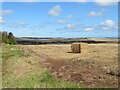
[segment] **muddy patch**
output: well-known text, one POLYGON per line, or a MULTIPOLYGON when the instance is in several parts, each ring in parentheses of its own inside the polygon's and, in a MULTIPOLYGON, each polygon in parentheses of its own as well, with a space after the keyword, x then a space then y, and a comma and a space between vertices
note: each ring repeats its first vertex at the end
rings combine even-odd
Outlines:
POLYGON ((79 60, 81 61, 74 61, 61 59, 57 60, 50 58, 48 59, 44 62, 43 61, 43 66, 49 69, 56 78, 64 80, 73 82, 77 84, 80 84, 86 87, 114 87, 114 88, 118 86, 117 80, 118 80, 116 75, 111 75, 107 73, 104 69, 101 68, 103 67, 98 64, 97 64, 98 66, 97 68, 95 64, 98 63, 96 62, 97 63, 91 62, 85 61, 79 60))

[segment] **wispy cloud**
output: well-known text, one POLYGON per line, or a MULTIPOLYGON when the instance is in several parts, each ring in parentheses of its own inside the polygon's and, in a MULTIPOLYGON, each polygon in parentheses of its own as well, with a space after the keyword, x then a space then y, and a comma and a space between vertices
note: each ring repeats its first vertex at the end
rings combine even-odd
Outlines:
POLYGON ((0 10, 0 15, 8 15, 13 13, 15 11, 11 10, 0 10))
POLYGON ((95 3, 100 6, 109 6, 116 5, 119 0, 95 0, 95 3))
POLYGON ((58 20, 57 23, 60 24, 66 24, 69 23, 64 20, 58 20))
POLYGON ((80 28, 83 28, 80 26, 84 26, 80 24, 76 24, 68 23, 69 24, 65 24, 65 26, 61 28, 57 28, 56 30, 65 30, 70 31, 68 30, 73 31, 74 31, 80 28))
POLYGON ((92 25, 78 24, 69 24, 71 23, 67 24, 66 25, 66 26, 62 28, 58 28, 55 30, 67 30, 65 31, 70 30, 74 32, 82 31, 83 30, 87 32, 91 32, 97 30, 95 31, 102 30, 117 30, 118 28, 118 24, 116 23, 112 20, 106 20, 96 25, 92 25))
POLYGON ((65 28, 68 30, 72 30, 76 28, 76 25, 74 24, 67 24, 65 28))
POLYGON ((117 29, 118 25, 119 24, 117 24, 112 20, 106 20, 103 22, 101 22, 101 28, 104 30, 110 30, 117 29))
POLYGON ((104 15, 103 11, 95 12, 96 11, 93 11, 89 12, 88 16, 93 17, 99 16, 103 16, 104 15))
POLYGON ((74 2, 83 2, 83 3, 88 1, 90 0, 64 0, 62 1, 74 2))
POLYGON ((72 18, 73 17, 70 13, 67 17, 68 18, 72 18))
POLYGON ((100 24, 107 27, 113 27, 115 24, 115 22, 111 20, 106 20, 100 24))
POLYGON ((9 2, 16 2, 14 1, 19 2, 87 2, 89 0, 0 0, 0 1, 9 2))
POLYGON ((97 5, 102 6, 108 6, 115 5, 115 3, 120 1, 120 0, 0 0, 1 3, 2 1, 5 2, 78 2, 82 3, 91 2, 91 1, 96 3, 97 5))
POLYGON ((53 9, 50 9, 50 12, 49 10, 48 15, 53 16, 59 16, 62 9, 61 10, 61 6, 57 5, 51 8, 53 9))
POLYGON ((21 1, 30 2, 39 2, 41 0, 23 0, 21 1))
POLYGON ((5 21, 1 16, 0 18, 0 24, 4 24, 5 22, 5 21))
POLYGON ((0 2, 40 2, 42 0, 0 0, 0 2))
POLYGON ((12 22, 9 26, 8 24, 8 27, 17 28, 21 28, 26 27, 30 24, 23 22, 17 22, 13 23, 12 22))
POLYGON ((84 29, 86 30, 85 31, 89 32, 94 30, 94 28, 92 27, 88 27, 84 29))
POLYGON ((3 16, 11 14, 15 11, 11 10, 0 10, 0 24, 4 24, 5 23, 5 19, 4 21, 3 16))

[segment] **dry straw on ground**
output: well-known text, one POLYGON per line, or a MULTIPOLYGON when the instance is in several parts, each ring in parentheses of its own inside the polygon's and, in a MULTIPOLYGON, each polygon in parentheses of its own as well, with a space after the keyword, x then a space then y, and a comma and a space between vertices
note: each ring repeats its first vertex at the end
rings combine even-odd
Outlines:
POLYGON ((84 53, 88 51, 88 44, 86 43, 73 43, 71 46, 72 53, 84 53))

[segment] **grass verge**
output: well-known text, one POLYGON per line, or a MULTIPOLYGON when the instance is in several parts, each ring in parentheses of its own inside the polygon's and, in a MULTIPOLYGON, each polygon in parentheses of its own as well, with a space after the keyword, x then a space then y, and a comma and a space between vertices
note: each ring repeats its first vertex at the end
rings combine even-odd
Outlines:
MULTIPOLYGON (((26 60, 29 60, 29 57, 28 59, 25 60, 24 53, 25 52, 16 46, 14 45, 3 45, 2 48, 2 78, 3 78, 2 82, 3 88, 18 88, 16 87, 21 88, 78 88, 81 86, 70 82, 58 80, 52 76, 50 72, 45 68, 38 67, 38 66, 34 64, 33 65, 29 65, 31 64, 27 61, 26 63, 26 60), (16 74, 15 72, 19 72, 17 71, 21 70, 21 72, 16 74), (17 69, 16 66, 19 66, 17 69), (29 66, 28 70, 27 67, 27 66, 29 66), (23 70, 24 72, 24 73, 22 72, 23 70), (22 67, 23 66, 25 67, 22 67), (20 69, 21 68, 23 69, 20 69)), ((34 58, 30 58, 31 59, 33 60, 31 61, 35 61, 34 58)))

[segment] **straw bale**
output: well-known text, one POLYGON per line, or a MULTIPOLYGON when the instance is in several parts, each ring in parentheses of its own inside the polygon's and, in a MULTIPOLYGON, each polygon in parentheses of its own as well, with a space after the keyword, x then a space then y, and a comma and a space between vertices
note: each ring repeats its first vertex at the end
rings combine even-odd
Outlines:
POLYGON ((70 45, 72 46, 71 47, 72 53, 78 53, 87 52, 88 50, 88 44, 86 43, 74 43, 70 45))

